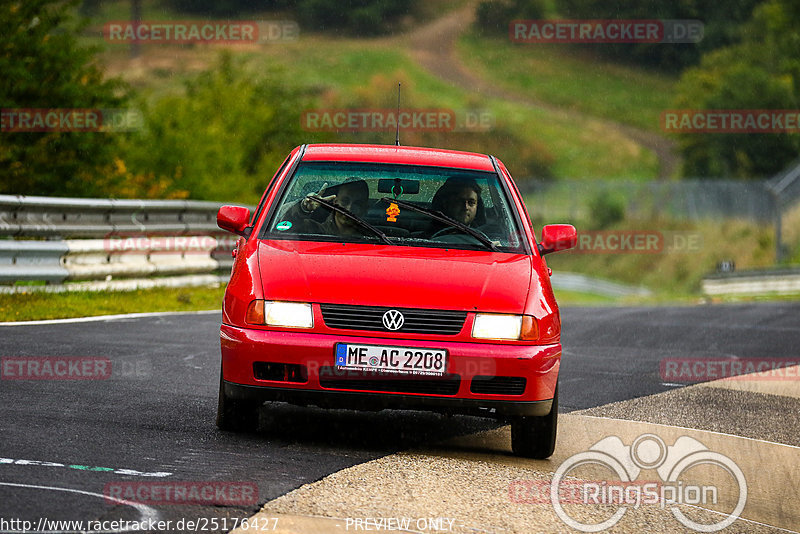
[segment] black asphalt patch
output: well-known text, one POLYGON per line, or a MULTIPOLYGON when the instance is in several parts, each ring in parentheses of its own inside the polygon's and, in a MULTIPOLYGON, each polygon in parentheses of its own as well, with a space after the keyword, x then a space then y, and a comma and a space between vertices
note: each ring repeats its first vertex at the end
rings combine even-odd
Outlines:
POLYGON ((723 433, 800 447, 800 399, 781 396, 709 387, 691 387, 627 401, 620 402, 578 412, 579 414, 661 424, 723 433))

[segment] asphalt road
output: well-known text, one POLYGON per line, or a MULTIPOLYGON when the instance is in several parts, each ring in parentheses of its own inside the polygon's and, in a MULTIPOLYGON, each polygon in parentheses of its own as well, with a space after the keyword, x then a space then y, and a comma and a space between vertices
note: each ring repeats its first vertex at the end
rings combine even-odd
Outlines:
MULTIPOLYGON (((491 427, 491 420, 404 412, 361 413, 298 408, 280 405, 262 411, 261 431, 241 436, 220 432, 214 427, 219 370, 218 313, 151 317, 98 322, 0 327, 0 356, 84 356, 110 360, 114 371, 106 380, 1 380, 0 391, 3 414, 0 424, 0 520, 79 519, 136 519, 149 515, 164 520, 212 518, 228 519, 248 517, 264 502, 335 471, 399 450, 491 427), (257 503, 239 507, 176 505, 140 509, 107 503, 102 497, 107 484, 153 482, 158 480, 240 482, 258 485, 257 503), (145 476, 155 473, 172 473, 164 478, 145 476)), ((560 401, 562 413, 678 388, 661 380, 658 363, 664 358, 774 357, 798 358, 800 303, 769 304, 668 308, 573 308, 562 310, 564 355, 561 374, 560 401)))

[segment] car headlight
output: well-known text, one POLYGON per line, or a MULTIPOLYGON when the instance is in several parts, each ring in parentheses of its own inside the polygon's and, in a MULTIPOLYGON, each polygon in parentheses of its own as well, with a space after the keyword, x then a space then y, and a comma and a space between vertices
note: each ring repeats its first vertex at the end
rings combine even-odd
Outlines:
POLYGON ((251 324, 262 324, 270 326, 302 328, 313 328, 313 314, 311 304, 307 303, 287 302, 256 300, 251 303, 248 308, 246 321, 251 324))
POLYGON ((472 330, 472 338, 507 340, 534 340, 538 339, 538 325, 536 320, 533 316, 525 315, 487 314, 478 313, 475 317, 472 330))

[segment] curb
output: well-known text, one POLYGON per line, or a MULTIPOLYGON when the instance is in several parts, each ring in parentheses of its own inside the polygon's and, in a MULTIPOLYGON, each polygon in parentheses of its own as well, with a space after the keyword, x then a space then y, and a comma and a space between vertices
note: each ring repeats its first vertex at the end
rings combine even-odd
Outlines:
MULTIPOLYGON (((340 471, 266 503, 254 518, 277 518, 277 532, 284 534, 307 532, 344 532, 354 530, 386 530, 396 532, 443 532, 428 528, 395 529, 377 528, 378 523, 364 524, 365 520, 386 521, 391 518, 444 518, 455 520, 450 532, 531 532, 534 524, 548 532, 575 532, 556 515, 552 503, 515 499, 512 489, 522 484, 547 485, 558 467, 573 455, 584 452, 607 436, 618 436, 626 446, 644 434, 655 434, 671 447, 682 436, 693 438, 710 450, 730 458, 741 470, 746 481, 746 500, 742 514, 725 532, 772 532, 776 529, 792 532, 800 526, 800 510, 794 504, 800 485, 800 472, 790 467, 800 464, 800 447, 706 430, 572 413, 560 415, 558 444, 554 455, 547 461, 538 461, 514 457, 510 451, 509 427, 452 439, 420 450, 397 453, 340 471)), ((737 377, 680 388, 688 392, 700 387, 711 393, 736 389, 757 398, 762 393, 800 399, 800 380, 769 380, 755 373, 750 379, 737 377)), ((607 532, 638 532, 652 529, 656 524, 660 532, 686 532, 687 528, 677 521, 668 507, 644 506, 628 513, 607 532)), ((685 484, 712 483, 723 495, 739 490, 733 479, 705 471, 686 474, 685 484)), ((684 515, 692 514, 697 522, 714 523, 720 521, 730 511, 689 505, 684 515)), ((583 514, 601 521, 610 515, 584 509, 583 514)), ((643 398, 656 401, 665 393, 643 398)))

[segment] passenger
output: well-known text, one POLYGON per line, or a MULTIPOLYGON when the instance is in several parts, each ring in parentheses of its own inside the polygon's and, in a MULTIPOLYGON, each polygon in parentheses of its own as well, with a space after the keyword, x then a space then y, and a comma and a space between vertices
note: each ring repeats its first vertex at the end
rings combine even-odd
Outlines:
POLYGON ((336 194, 324 196, 327 184, 323 185, 318 193, 308 195, 289 209, 284 218, 293 224, 292 231, 299 233, 326 234, 331 235, 359 235, 363 234, 363 228, 352 219, 341 213, 325 207, 320 203, 313 200, 315 195, 344 208, 362 218, 366 213, 368 208, 369 190, 368 185, 364 180, 353 178, 351 180, 340 185, 336 194), (330 213, 321 222, 314 217, 315 213, 321 207, 330 213))
MULTIPOLYGON (((470 178, 466 179, 451 177, 436 191, 431 203, 431 209, 442 213, 468 226, 475 227, 484 225, 486 221, 484 205, 481 195, 481 187, 475 180, 470 178)), ((443 229, 448 228, 448 226, 438 221, 434 221, 430 230, 431 235, 443 229)))

